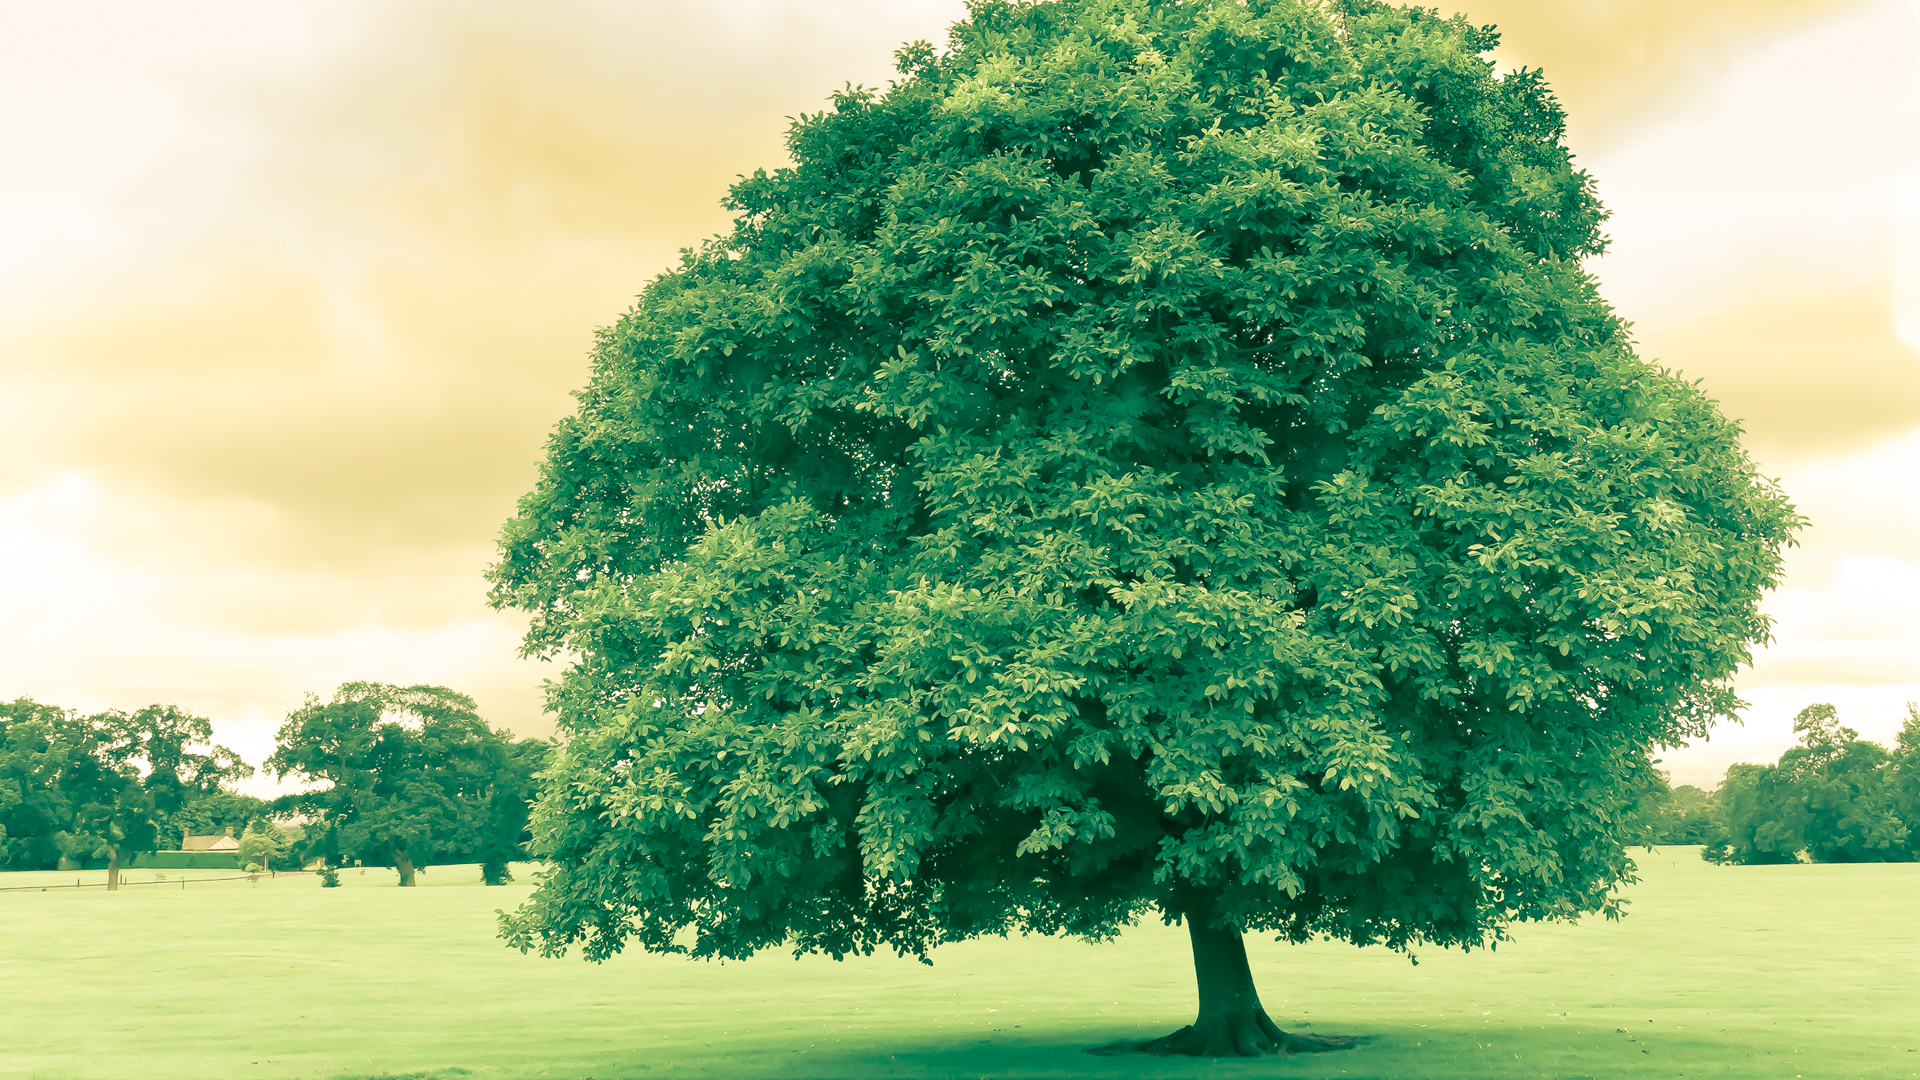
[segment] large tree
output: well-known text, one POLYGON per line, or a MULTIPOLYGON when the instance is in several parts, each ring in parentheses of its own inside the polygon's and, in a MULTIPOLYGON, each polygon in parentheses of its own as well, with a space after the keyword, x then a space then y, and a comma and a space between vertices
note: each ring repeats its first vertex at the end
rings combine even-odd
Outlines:
POLYGON ((1908 702, 1907 715, 1893 747, 1888 783, 1896 813, 1907 830, 1907 846, 1910 857, 1920 861, 1920 703, 1908 702))
POLYGON ((483 882, 488 885, 502 885, 513 881, 508 862, 527 859, 531 803, 536 794, 536 776, 545 764, 553 745, 549 740, 529 738, 499 745, 496 766, 484 818, 472 855, 480 862, 483 882))
POLYGON ((62 708, 23 698, 0 704, 0 868, 36 869, 53 867, 62 854, 61 838, 72 833, 73 805, 61 782, 71 763, 86 752, 80 723, 62 708))
POLYGON ((212 744, 212 722, 174 706, 155 704, 130 713, 114 710, 90 716, 83 722, 92 751, 90 767, 77 771, 70 783, 75 793, 76 835, 92 856, 108 860, 108 890, 117 890, 121 868, 137 853, 156 850, 170 837, 169 821, 195 798, 218 795, 226 783, 251 775, 252 769, 230 749, 212 744))
POLYGON ((163 830, 170 843, 189 835, 218 835, 230 827, 239 836, 252 823, 270 815, 272 807, 268 800, 223 789, 210 792, 190 792, 182 807, 169 816, 163 830))
POLYGON ((280 806, 312 815, 320 854, 390 861, 404 886, 415 886, 417 866, 446 852, 467 853, 484 846, 494 811, 492 797, 508 754, 508 741, 481 719, 471 698, 444 687, 353 682, 342 685, 329 703, 311 697, 289 716, 277 734, 276 750, 266 764, 280 776, 295 775, 319 785, 280 800, 280 806))
POLYGON ((171 820, 195 800, 222 797, 226 783, 250 775, 252 770, 228 748, 211 744, 211 722, 174 706, 153 704, 130 714, 114 709, 84 717, 22 699, 0 707, 0 864, 51 865, 59 857, 106 859, 108 890, 118 889, 121 869, 138 853, 154 850, 174 834, 171 820))
POLYGON ((565 736, 535 814, 536 851, 554 866, 503 932, 520 947, 606 958, 631 938, 647 949, 737 958, 774 945, 840 955, 887 946, 922 957, 937 943, 1013 930, 1106 937, 1149 912, 1189 928, 1199 986, 1198 1019, 1150 1050, 1249 1055, 1305 1045, 1266 1017, 1250 977, 1241 935, 1477 947, 1515 921, 1617 914, 1652 748, 1697 737, 1738 706, 1728 679, 1768 630, 1758 606, 1797 518, 1702 389, 1641 359, 1579 260, 1602 250, 1602 208, 1562 143, 1562 115, 1537 71, 1494 72, 1492 30, 1366 0, 975 0, 944 51, 909 45, 885 94, 850 89, 790 132, 791 167, 742 179, 728 197, 737 225, 657 278, 598 342, 578 410, 554 431, 539 480, 504 531, 492 598, 533 614, 527 649, 569 660, 550 697, 565 736))
POLYGON ((1800 744, 1786 751, 1775 765, 1734 764, 1715 797, 1714 814, 1722 834, 1701 853, 1708 861, 1750 864, 1789 863, 1805 858, 1815 862, 1865 862, 1910 861, 1914 856, 1913 831, 1920 823, 1903 810, 1901 756, 1920 729, 1911 714, 1896 753, 1859 737, 1856 730, 1840 725, 1833 704, 1809 705, 1795 717, 1794 730, 1802 736, 1800 744))

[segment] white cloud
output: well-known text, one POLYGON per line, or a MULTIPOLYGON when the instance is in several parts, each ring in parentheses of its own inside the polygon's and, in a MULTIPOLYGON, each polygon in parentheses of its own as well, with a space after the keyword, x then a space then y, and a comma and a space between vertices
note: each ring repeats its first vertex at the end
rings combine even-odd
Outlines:
MULTIPOLYGON (((490 721, 523 734, 548 734, 537 688, 546 668, 515 657, 524 620, 484 609, 477 571, 467 601, 400 596, 392 611, 363 601, 381 582, 285 571, 230 558, 234 537, 218 535, 228 529, 249 531, 244 515, 144 498, 137 492, 110 492, 88 476, 68 473, 0 503, 0 631, 0 693, 88 711, 170 702, 214 720, 217 738, 257 765, 270 752, 279 722, 311 692, 326 698, 339 683, 356 680, 447 685, 474 696, 490 721), (249 608, 305 607, 321 610, 284 617, 304 630, 255 630, 249 608), (421 611, 441 613, 438 620, 418 618, 421 611)), ((269 791, 276 786, 263 777, 249 787, 269 791)))
POLYGON ((473 695, 493 722, 544 734, 538 683, 553 670, 515 657, 525 620, 486 609, 482 576, 496 528, 532 478, 544 429, 568 409, 595 326, 612 322, 651 276, 728 219, 718 204, 734 174, 779 163, 788 116, 821 108, 845 80, 884 83, 900 40, 933 37, 965 12, 958 0, 747 0, 739 2, 581 0, 536 8, 497 2, 341 3, 306 7, 208 0, 147 7, 102 0, 37 5, 0 1, 0 409, 0 692, 88 710, 169 701, 211 717, 226 742, 258 762, 286 711, 348 679, 440 683, 473 695))
POLYGON ((1832 352, 1870 342, 1872 330, 1823 324, 1833 313, 1883 312, 1909 346, 1920 346, 1920 255, 1915 178, 1920 176, 1920 129, 1915 129, 1917 12, 1915 0, 1884 0, 1773 41, 1742 59, 1591 165, 1612 218, 1613 250, 1594 265, 1608 296, 1635 326, 1644 351, 1660 362, 1708 374, 1708 392, 1756 403, 1787 401, 1753 429, 1755 451, 1812 523, 1787 555, 1785 583, 1765 604, 1776 620, 1774 641, 1736 681, 1750 705, 1742 726, 1722 728, 1708 741, 1664 756, 1677 781, 1711 787, 1733 761, 1771 761, 1795 742, 1791 718, 1807 704, 1830 700, 1864 736, 1887 741, 1898 730, 1906 703, 1920 694, 1920 510, 1920 434, 1912 429, 1862 445, 1837 446, 1794 431, 1793 393, 1821 388, 1864 413, 1878 395, 1876 385, 1833 385, 1833 380, 1887 369, 1832 352), (1767 324, 1805 335, 1804 367, 1767 369, 1750 341, 1729 345, 1730 355, 1711 355, 1713 318, 1770 308, 1793 308, 1804 301, 1804 313, 1767 324), (1812 296, 1869 296, 1870 304, 1820 306, 1812 296))
POLYGON ((1608 226, 1614 246, 1595 266, 1609 296, 1630 319, 1643 320, 1762 288, 1863 284, 1878 291, 1888 287, 1893 223, 1909 171, 1920 165, 1920 131, 1911 122, 1907 99, 1915 78, 1916 17, 1910 0, 1885 0, 1778 40, 1749 54, 1697 93, 1664 111, 1660 120, 1587 164, 1613 217, 1608 226))
POLYGON ((1920 479, 1920 431, 1847 455, 1806 461, 1786 471, 1781 482, 1811 521, 1800 546, 1787 552, 1785 582, 1764 604, 1775 621, 1773 643, 1756 653, 1754 665, 1735 680, 1742 696, 1751 703, 1742 726, 1718 729, 1708 742, 1666 754, 1666 766, 1675 772, 1675 782, 1711 788, 1734 761, 1771 762, 1796 741, 1791 720, 1806 705, 1827 701, 1839 707, 1842 720, 1867 738, 1889 744, 1905 718, 1905 702, 1920 699, 1920 479))
MULTIPOLYGON (((84 328, 136 313, 127 333, 79 339, 72 370, 0 355, 0 438, 13 492, 0 491, 0 692, 91 710, 172 701, 215 718, 228 742, 257 762, 286 711, 348 679, 440 683, 473 694, 494 721, 541 732, 537 684, 550 670, 514 658, 521 622, 481 603, 493 521, 412 552, 399 543, 351 564, 304 537, 287 504, 312 495, 264 442, 254 450, 276 483, 161 491, 42 449, 153 382, 182 387, 178 373, 93 362, 157 332, 126 280, 179 284, 215 315, 169 334, 208 369, 189 399, 245 398, 233 415, 257 415, 265 402, 315 399, 312 352, 360 387, 370 357, 409 400, 476 383, 516 400, 560 395, 578 375, 578 344, 669 256, 724 220, 714 206, 728 175, 776 159, 782 113, 818 108, 843 78, 884 82, 891 46, 911 35, 940 39, 959 4, 760 0, 722 5, 578 3, 532 16, 506 5, 288 7, 216 0, 144 8, 118 3, 0 4, 0 129, 10 153, 0 177, 0 300, 10 323, 84 328), (197 244, 222 254, 221 268, 248 280, 285 263, 321 284, 324 311, 287 345, 286 378, 232 325, 265 295, 183 273, 197 244), (550 279, 589 302, 533 304, 529 284, 550 279), (638 145, 617 167, 567 155, 638 145), (500 338, 511 338, 512 364, 474 361, 500 338), (652 79, 653 63, 688 75, 652 79)), ((1920 348, 1920 85, 1914 62, 1917 0, 1882 0, 1772 42, 1699 85, 1641 133, 1588 162, 1614 215, 1614 252, 1595 265, 1610 296, 1656 354, 1690 320, 1752 297, 1838 289, 1885 299, 1903 339, 1920 348)), ((1920 435, 1911 433, 1841 452, 1767 449, 1767 463, 1813 521, 1770 608, 1779 639, 1739 681, 1752 706, 1745 726, 1666 757, 1678 781, 1711 784, 1729 760, 1770 760, 1793 741, 1790 717, 1807 703, 1831 699, 1862 733, 1885 738, 1920 685, 1920 636, 1905 625, 1920 598, 1920 435)), ((339 419, 349 442, 391 418, 365 408, 339 419)), ((200 310, 157 287, 152 310, 196 321, 200 310)), ((295 315, 307 296, 304 277, 285 288, 295 315)), ((476 413, 492 444, 504 438, 492 414, 476 413)), ((156 423, 132 433, 150 456, 156 423)), ((123 427, 151 420, 125 408, 123 427)))

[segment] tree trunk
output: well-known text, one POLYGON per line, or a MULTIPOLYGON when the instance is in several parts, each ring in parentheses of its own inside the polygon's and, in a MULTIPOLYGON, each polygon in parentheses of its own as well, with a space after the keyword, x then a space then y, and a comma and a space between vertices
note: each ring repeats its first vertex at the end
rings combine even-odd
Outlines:
POLYGON ((120 883, 120 850, 117 845, 108 845, 107 891, 117 891, 120 883))
POLYGON ((404 887, 414 887, 416 870, 408 855, 404 846, 396 844, 393 849, 393 854, 396 868, 400 876, 399 886, 404 887))
POLYGON ((1352 1040, 1285 1033, 1266 1015, 1253 982, 1241 931, 1213 923, 1210 903, 1184 915, 1193 951, 1199 1001, 1196 1021, 1178 1031, 1136 1046, 1138 1051, 1160 1055, 1217 1056, 1257 1056, 1342 1049, 1352 1046, 1352 1040))

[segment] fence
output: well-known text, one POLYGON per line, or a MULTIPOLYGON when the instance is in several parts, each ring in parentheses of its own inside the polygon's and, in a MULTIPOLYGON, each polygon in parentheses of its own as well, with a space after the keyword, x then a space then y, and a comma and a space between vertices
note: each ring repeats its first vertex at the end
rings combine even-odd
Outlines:
MULTIPOLYGON (((198 868, 203 869, 243 869, 239 854, 232 852, 217 852, 159 851, 138 854, 126 865, 131 868, 174 869, 198 868)), ((105 860, 89 860, 85 869, 105 869, 105 860)))
MULTIPOLYGON (((269 873, 264 871, 259 874, 245 874, 221 877, 204 878, 184 878, 143 881, 120 881, 120 888, 151 887, 166 887, 177 886, 184 890, 189 883, 200 883, 243 880, 254 880, 261 876, 290 876, 311 874, 311 871, 280 871, 269 873)), ((106 882, 83 883, 77 880, 73 885, 39 885, 0 887, 0 892, 65 890, 91 888, 106 888, 106 882)))
MULTIPOLYGON (((139 853, 129 857, 122 865, 124 869, 140 868, 157 869, 243 869, 245 865, 236 851, 159 851, 139 853)), ((108 859, 94 857, 78 860, 63 856, 59 861, 58 870, 103 870, 109 867, 108 859)))

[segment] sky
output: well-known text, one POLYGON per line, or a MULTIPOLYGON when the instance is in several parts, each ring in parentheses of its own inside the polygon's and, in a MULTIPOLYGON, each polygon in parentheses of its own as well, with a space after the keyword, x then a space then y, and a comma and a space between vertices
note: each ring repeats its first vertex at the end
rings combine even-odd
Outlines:
MULTIPOLYGON (((545 436, 585 379, 591 339, 683 248, 728 227, 719 201, 735 175, 782 164, 786 124, 848 82, 883 86, 900 42, 941 39, 963 8, 953 0, 703 0, 273 4, 227 0, 0 3, 0 698, 25 697, 87 711, 168 701, 213 718, 219 740, 259 763, 288 711, 348 680, 441 684, 472 694, 495 725, 544 736, 540 683, 558 672, 516 654, 524 619, 487 608, 483 578, 499 527, 534 480, 545 436)), ((1777 758, 1802 706, 1828 700, 1866 737, 1890 740, 1920 684, 1920 417, 1919 0, 1470 0, 1450 7, 1503 30, 1502 66, 1542 68, 1569 111, 1569 142, 1611 211, 1612 249, 1590 265, 1649 359, 1698 379, 1747 430, 1750 453, 1811 519, 1768 606, 1776 638, 1737 679, 1751 708, 1704 743, 1663 753, 1675 782, 1712 787, 1729 763, 1777 758)))

